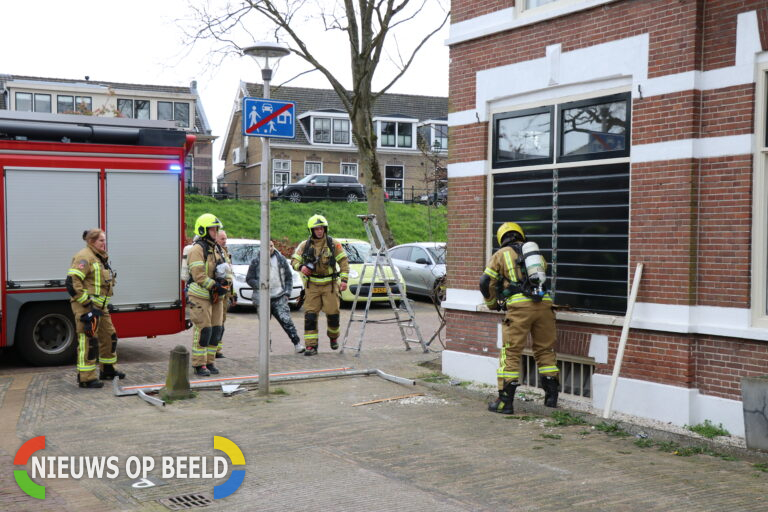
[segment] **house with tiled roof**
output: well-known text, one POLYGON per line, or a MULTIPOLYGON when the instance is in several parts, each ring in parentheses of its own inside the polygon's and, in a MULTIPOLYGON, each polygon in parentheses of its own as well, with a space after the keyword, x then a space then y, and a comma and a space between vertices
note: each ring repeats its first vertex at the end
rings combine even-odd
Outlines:
POLYGON ((175 122, 176 126, 197 136, 195 146, 188 156, 185 168, 185 182, 188 188, 204 193, 210 193, 212 178, 212 144, 215 139, 205 114, 195 80, 188 87, 122 83, 94 80, 86 76, 84 80, 0 74, 0 109, 57 114, 79 114, 148 120, 162 120, 175 122))
MULTIPOLYGON (((447 122, 448 101, 446 97, 397 94, 384 94, 378 98, 373 108, 374 124, 378 139, 377 153, 385 188, 393 201, 407 201, 434 188, 435 165, 419 147, 419 140, 423 141, 423 147, 431 148, 429 153, 447 158, 448 139, 447 122)), ((337 173, 356 176, 363 184, 365 170, 359 168, 357 149, 351 130, 351 121, 342 103, 334 90, 283 86, 271 88, 269 98, 296 103, 296 135, 294 139, 271 139, 271 179, 274 187, 296 182, 308 174, 337 173)), ((244 97, 263 97, 262 84, 240 83, 219 158, 225 161, 224 173, 219 177, 220 187, 242 198, 258 198, 260 178, 261 144, 259 138, 242 135, 242 101, 244 97)))

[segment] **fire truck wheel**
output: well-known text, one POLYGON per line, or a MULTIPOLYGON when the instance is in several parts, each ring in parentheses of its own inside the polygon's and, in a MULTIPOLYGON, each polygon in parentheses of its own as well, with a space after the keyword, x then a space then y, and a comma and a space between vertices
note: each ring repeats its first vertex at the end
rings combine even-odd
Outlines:
POLYGON ((23 311, 17 324, 15 344, 22 357, 31 364, 39 366, 48 366, 70 364, 75 360, 76 348, 76 335, 75 326, 70 306, 66 303, 58 303, 48 302, 28 305, 23 311))

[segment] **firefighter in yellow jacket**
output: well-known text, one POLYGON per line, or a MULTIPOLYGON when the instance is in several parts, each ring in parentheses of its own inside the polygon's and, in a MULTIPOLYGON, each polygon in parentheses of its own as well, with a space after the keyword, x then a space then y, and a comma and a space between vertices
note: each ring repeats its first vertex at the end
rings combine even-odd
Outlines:
POLYGON ((559 373, 553 348, 556 338, 555 315, 550 294, 544 288, 546 263, 534 243, 524 245, 527 236, 517 223, 507 222, 500 226, 496 235, 500 248, 490 259, 480 280, 480 290, 489 309, 506 310, 502 328, 503 346, 500 352, 497 374, 498 398, 488 406, 490 411, 505 414, 513 414, 513 398, 519 383, 520 358, 529 333, 531 334, 534 355, 545 394, 545 406, 556 407, 559 387, 559 373), (532 258, 528 266, 538 261, 537 272, 527 270, 523 254, 532 258))
POLYGON ((309 238, 297 247, 292 257, 292 267, 304 275, 306 284, 304 305, 305 311, 304 339, 306 347, 303 355, 310 356, 317 354, 318 340, 318 320, 320 310, 326 314, 327 324, 327 333, 332 351, 337 349, 340 330, 340 305, 339 292, 346 290, 349 271, 348 258, 341 244, 333 240, 328 234, 328 223, 325 217, 317 214, 308 219, 309 238))
POLYGON ((114 368, 117 361, 116 349, 118 338, 107 307, 115 285, 115 273, 110 267, 106 250, 106 234, 98 228, 85 231, 82 236, 87 245, 73 257, 66 279, 66 288, 71 297, 71 306, 75 320, 78 344, 77 357, 77 380, 81 388, 103 388, 102 380, 123 379, 126 374, 114 368), (96 372, 97 361, 100 366, 98 380, 96 372))
POLYGON ((198 237, 188 255, 189 280, 187 304, 189 308, 189 317, 194 326, 193 332, 192 365, 197 376, 207 376, 220 373, 214 363, 217 346, 223 336, 223 312, 224 302, 232 283, 231 267, 227 263, 221 248, 216 242, 218 230, 223 227, 219 219, 209 213, 200 216, 195 223, 195 232, 198 237))

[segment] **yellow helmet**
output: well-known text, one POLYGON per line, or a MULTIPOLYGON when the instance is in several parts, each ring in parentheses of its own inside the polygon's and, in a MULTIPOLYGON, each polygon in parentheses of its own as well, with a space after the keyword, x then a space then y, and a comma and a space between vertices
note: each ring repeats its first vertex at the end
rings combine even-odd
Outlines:
POLYGON ((202 237, 206 236, 208 232, 208 228, 212 227, 216 227, 222 230, 223 225, 219 219, 214 215, 209 213, 205 213, 198 217, 195 223, 195 232, 198 236, 202 237))
POLYGON ((520 234, 523 240, 527 239, 523 230, 517 223, 511 222, 504 223, 498 228, 496 236, 498 244, 501 246, 502 245, 502 241, 505 235, 510 232, 516 232, 520 234))
POLYGON ((308 221, 307 226, 311 234, 314 227, 325 227, 327 233, 328 229, 328 224, 327 220, 324 216, 320 215, 315 215, 310 217, 308 221))

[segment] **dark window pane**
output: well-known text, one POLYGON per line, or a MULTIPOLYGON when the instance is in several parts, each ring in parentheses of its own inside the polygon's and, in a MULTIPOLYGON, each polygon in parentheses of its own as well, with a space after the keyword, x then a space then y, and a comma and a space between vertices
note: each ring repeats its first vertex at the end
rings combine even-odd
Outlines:
POLYGON ((446 150, 448 147, 448 127, 445 125, 434 125, 434 138, 433 147, 438 150, 446 150))
POLYGON ((188 103, 174 103, 174 119, 177 125, 183 127, 190 127, 190 107, 188 103))
POLYGON ((173 120, 173 102, 158 102, 157 106, 158 112, 158 120, 162 120, 171 121, 173 120))
POLYGON ((338 144, 349 144, 350 126, 349 121, 344 119, 333 119, 333 143, 338 144))
POLYGON ((52 113, 51 95, 49 94, 34 94, 34 112, 52 113))
POLYGON ((396 130, 396 123, 392 122, 381 122, 381 146, 386 147, 395 147, 396 130))
POLYGON ((75 111, 75 107, 74 96, 57 95, 57 113, 65 114, 66 113, 72 113, 75 111))
POLYGON ((135 117, 138 119, 150 119, 150 100, 135 100, 135 117))
POLYGON ((15 106, 17 111, 32 111, 32 93, 27 93, 15 92, 15 106))
POLYGON ((88 114, 92 113, 93 108, 92 103, 92 98, 83 96, 76 96, 75 98, 77 113, 88 114))
POLYGON ((561 112, 562 146, 559 153, 563 156, 585 155, 610 152, 624 152, 627 147, 627 111, 628 101, 619 101, 597 104, 587 104, 570 108, 564 108, 561 112))
POLYGON ((397 147, 412 147, 412 124, 408 123, 398 123, 397 126, 398 135, 397 142, 397 147))
POLYGON ((539 112, 517 116, 498 116, 495 125, 495 147, 494 164, 515 163, 543 163, 550 162, 552 158, 552 109, 546 109, 539 112))
POLYGON ((313 141, 316 143, 331 143, 331 120, 327 118, 315 118, 314 121, 314 130, 313 141))
POLYGON ((122 117, 133 118, 133 100, 127 99, 117 99, 117 108, 120 113, 122 117))

